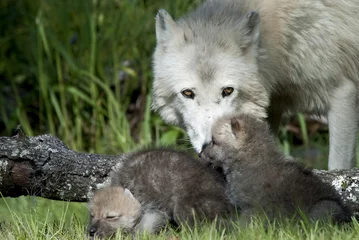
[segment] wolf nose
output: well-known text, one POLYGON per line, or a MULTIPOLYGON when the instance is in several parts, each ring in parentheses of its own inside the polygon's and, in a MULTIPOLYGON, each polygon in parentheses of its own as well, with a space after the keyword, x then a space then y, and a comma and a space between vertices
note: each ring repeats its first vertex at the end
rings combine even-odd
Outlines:
POLYGON ((91 227, 89 230, 89 234, 92 238, 95 234, 97 229, 95 227, 91 227))

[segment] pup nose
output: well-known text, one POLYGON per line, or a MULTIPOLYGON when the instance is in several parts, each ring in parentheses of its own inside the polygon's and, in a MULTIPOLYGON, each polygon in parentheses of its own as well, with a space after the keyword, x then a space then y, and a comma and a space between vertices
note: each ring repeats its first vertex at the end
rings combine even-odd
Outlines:
POLYGON ((204 143, 206 144, 203 144, 201 151, 198 155, 201 159, 201 157, 202 153, 206 147, 207 148, 209 145, 209 143, 204 143))
POLYGON ((205 149, 210 145, 210 143, 206 143, 204 144, 203 145, 201 151, 202 153, 204 150, 205 149))
POLYGON ((91 227, 89 230, 89 234, 92 238, 95 234, 97 229, 95 227, 91 227))

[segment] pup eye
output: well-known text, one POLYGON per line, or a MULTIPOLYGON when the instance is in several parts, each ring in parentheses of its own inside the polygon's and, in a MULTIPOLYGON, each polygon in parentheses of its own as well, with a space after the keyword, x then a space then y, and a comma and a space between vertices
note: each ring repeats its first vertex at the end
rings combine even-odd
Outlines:
POLYGON ((118 218, 121 216, 119 215, 110 215, 106 216, 106 219, 110 219, 109 220, 118 218))
POLYGON ((181 90, 183 91, 181 92, 183 96, 187 98, 194 99, 195 95, 194 92, 190 89, 183 89, 185 90, 181 90))
POLYGON ((223 89, 222 93, 222 97, 224 97, 228 96, 233 93, 234 90, 233 87, 227 87, 223 89))

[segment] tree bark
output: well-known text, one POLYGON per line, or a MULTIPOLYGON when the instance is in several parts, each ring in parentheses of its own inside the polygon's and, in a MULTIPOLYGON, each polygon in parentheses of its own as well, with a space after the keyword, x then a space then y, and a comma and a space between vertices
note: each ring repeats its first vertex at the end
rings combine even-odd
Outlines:
MULTIPOLYGON (((33 195, 51 199, 83 202, 88 200, 94 190, 108 183, 110 170, 118 163, 123 161, 125 154, 117 155, 107 155, 83 153, 76 152, 66 147, 64 143, 57 138, 51 135, 43 135, 32 137, 27 137, 20 132, 12 137, 0 137, 0 191, 4 197, 17 197, 23 195, 33 195)), ((359 169, 355 168, 348 170, 335 170, 331 171, 319 170, 313 170, 322 180, 334 186, 342 197, 345 203, 359 214, 359 169)))
POLYGON ((122 155, 115 156, 111 155, 92 154, 76 152, 66 147, 64 143, 57 138, 51 135, 42 135, 34 137, 27 137, 19 132, 16 136, 10 137, 0 137, 0 191, 4 197, 17 197, 23 195, 33 195, 51 199, 83 202, 88 200, 93 191, 108 181, 110 171, 112 167, 123 159, 122 155))

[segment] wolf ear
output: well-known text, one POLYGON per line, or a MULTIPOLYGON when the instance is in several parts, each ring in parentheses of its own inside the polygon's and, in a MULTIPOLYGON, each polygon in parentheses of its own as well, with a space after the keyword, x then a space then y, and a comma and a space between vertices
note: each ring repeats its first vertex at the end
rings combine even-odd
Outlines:
POLYGON ((240 133, 241 129, 241 124, 239 120, 235 118, 232 118, 231 121, 231 129, 234 136, 236 136, 240 133))
POLYGON ((156 16, 156 37, 157 43, 162 43, 166 41, 175 27, 176 27, 176 23, 175 22, 172 18, 165 10, 161 9, 162 10, 159 10, 156 16))
POLYGON ((245 52, 250 48, 257 45, 259 37, 259 30, 260 18, 258 12, 254 11, 248 13, 246 17, 241 21, 239 32, 240 36, 239 37, 239 46, 242 51, 245 52))

